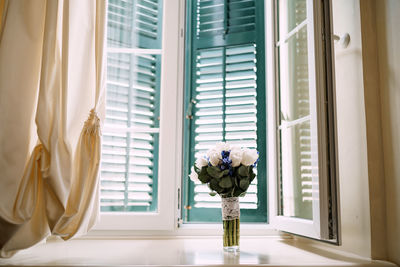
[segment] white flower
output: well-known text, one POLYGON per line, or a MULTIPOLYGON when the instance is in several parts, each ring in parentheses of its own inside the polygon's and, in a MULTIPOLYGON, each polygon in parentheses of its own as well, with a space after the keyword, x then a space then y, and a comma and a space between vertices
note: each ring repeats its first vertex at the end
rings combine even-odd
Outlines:
POLYGON ((199 178, 198 180, 198 175, 195 171, 193 166, 192 166, 190 175, 189 176, 189 177, 192 181, 196 183, 196 182, 200 182, 199 178))
POLYGON ((243 151, 242 159, 241 163, 246 166, 249 166, 254 164, 257 160, 259 156, 257 150, 253 149, 244 148, 243 151))
POLYGON ((229 151, 230 149, 230 145, 228 143, 222 142, 220 142, 216 144, 215 149, 217 151, 221 154, 222 151, 229 151))
POLYGON ((242 160, 243 154, 243 150, 239 147, 232 147, 230 153, 229 158, 232 162, 232 167, 236 167, 239 166, 242 160))
POLYGON ((209 149, 211 150, 207 151, 207 156, 209 159, 210 163, 214 166, 218 166, 219 163, 222 158, 221 152, 216 150, 217 149, 209 149))
POLYGON ((203 167, 208 165, 208 162, 204 155, 202 155, 199 159, 198 157, 195 163, 196 167, 200 169, 203 167))

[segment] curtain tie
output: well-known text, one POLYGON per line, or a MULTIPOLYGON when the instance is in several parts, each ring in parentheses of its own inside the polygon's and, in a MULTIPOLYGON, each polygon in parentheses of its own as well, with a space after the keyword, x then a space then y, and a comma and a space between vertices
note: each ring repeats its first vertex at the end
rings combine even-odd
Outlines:
POLYGON ((101 134, 100 124, 100 120, 95 109, 91 109, 90 112, 90 114, 88 118, 85 122, 84 127, 84 132, 87 134, 92 135, 94 134, 100 136, 101 134))

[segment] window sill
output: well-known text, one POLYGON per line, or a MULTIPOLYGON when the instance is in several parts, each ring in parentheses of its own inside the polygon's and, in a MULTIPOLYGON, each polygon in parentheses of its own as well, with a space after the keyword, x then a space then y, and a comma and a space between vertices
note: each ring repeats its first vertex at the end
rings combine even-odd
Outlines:
POLYGON ((394 264, 380 261, 373 261, 335 250, 318 248, 301 240, 272 237, 241 237, 241 252, 237 256, 222 252, 222 237, 217 237, 165 237, 161 239, 141 238, 120 240, 78 239, 66 242, 60 241, 51 241, 20 252, 10 259, 0 259, 1 266, 110 266, 240 266, 244 265, 259 266, 271 265, 276 266, 380 266, 394 267, 394 264))
MULTIPOLYGON (((113 239, 114 237, 123 238, 150 237, 154 238, 155 236, 161 238, 165 237, 188 236, 222 236, 222 223, 203 223, 205 224, 197 223, 188 224, 183 224, 178 228, 174 230, 109 230, 99 229, 91 230, 84 238, 96 238, 113 239)), ((271 225, 264 223, 241 223, 241 236, 277 236, 278 232, 271 225)))

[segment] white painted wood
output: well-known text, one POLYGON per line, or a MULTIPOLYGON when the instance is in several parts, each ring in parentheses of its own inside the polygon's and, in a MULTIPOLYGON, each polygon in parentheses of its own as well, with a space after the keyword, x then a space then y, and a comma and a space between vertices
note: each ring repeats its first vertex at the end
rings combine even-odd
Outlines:
POLYGON ((287 43, 291 37, 300 31, 303 27, 307 26, 309 20, 307 19, 298 25, 292 30, 283 38, 276 43, 277 48, 278 47, 282 45, 283 43, 287 43))
POLYGON ((127 133, 125 132, 134 133, 159 133, 161 129, 157 128, 141 127, 110 127, 104 126, 102 130, 104 134, 105 133, 127 133))
POLYGON ((324 54, 322 48, 322 7, 320 1, 307 0, 307 18, 281 40, 277 40, 277 17, 276 0, 266 4, 266 10, 267 18, 276 17, 266 21, 267 44, 266 48, 267 60, 266 67, 269 79, 267 96, 268 106, 268 122, 276 127, 269 127, 268 134, 269 182, 270 209, 269 215, 271 226, 279 230, 316 239, 329 240, 328 203, 328 175, 327 162, 328 158, 327 149, 326 114, 325 91, 324 54), (305 121, 310 120, 311 129, 312 165, 312 182, 313 220, 282 216, 279 201, 280 195, 279 152, 277 130, 293 126, 305 121), (277 76, 278 70, 278 47, 295 33, 303 27, 307 27, 309 89, 310 116, 298 119, 293 122, 278 124, 279 101, 278 96, 279 85, 277 76), (275 47, 268 45, 269 41, 273 43, 275 47))
POLYGON ((126 48, 110 47, 106 49, 108 53, 117 53, 136 54, 140 54, 155 55, 159 55, 163 54, 162 49, 149 49, 131 48, 126 48))
MULTIPOLYGON (((177 178, 181 176, 180 169, 177 168, 177 159, 181 157, 180 142, 177 138, 181 135, 182 127, 178 119, 182 100, 178 80, 179 37, 179 27, 180 17, 176 15, 176 11, 180 9, 180 1, 165 1, 163 9, 163 28, 162 53, 160 109, 159 150, 158 181, 158 208, 157 212, 133 212, 129 213, 105 212, 101 213, 99 222, 93 229, 98 230, 173 230, 176 225, 177 186, 176 182, 177 178)), ((153 54, 158 51, 143 49, 129 49, 121 51, 128 53, 144 53, 153 54)), ((129 131, 137 132, 144 129, 129 128, 129 131)))
POLYGON ((282 124, 277 128, 280 129, 292 127, 296 125, 298 125, 310 120, 311 118, 311 116, 309 115, 292 121, 282 121, 282 124))

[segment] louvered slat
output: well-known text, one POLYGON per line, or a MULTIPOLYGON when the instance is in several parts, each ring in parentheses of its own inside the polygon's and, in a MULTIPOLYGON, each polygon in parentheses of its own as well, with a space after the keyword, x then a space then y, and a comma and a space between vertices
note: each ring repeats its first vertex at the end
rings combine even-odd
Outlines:
MULTIPOLYGON (((198 156, 214 146, 217 142, 226 141, 234 145, 242 147, 257 148, 257 127, 256 72, 256 50, 254 44, 239 46, 230 46, 223 48, 199 50, 197 57, 196 72, 197 76, 196 83, 196 107, 194 123, 195 141, 194 152, 198 156)), ((203 185, 197 184, 194 189, 194 208, 220 208, 220 199, 208 195, 209 189, 203 185)), ((242 208, 257 209, 257 179, 255 179, 246 196, 241 199, 242 208)))
MULTIPOLYGON (((190 92, 188 99, 189 118, 194 117, 187 123, 190 128, 190 135, 188 143, 188 150, 190 154, 190 164, 194 163, 195 159, 212 147, 218 142, 223 141, 242 147, 258 148, 263 158, 260 162, 260 167, 265 170, 265 135, 265 117, 257 118, 257 112, 265 112, 263 92, 258 93, 259 87, 263 90, 264 72, 264 54, 257 46, 263 48, 263 13, 256 10, 263 10, 263 1, 249 0, 197 0, 188 2, 188 11, 191 15, 189 31, 190 37, 190 69, 187 69, 190 74, 190 92)), ((188 186, 188 193, 184 203, 190 208, 185 210, 185 219, 189 222, 220 221, 220 199, 208 195, 209 189, 201 185, 195 185, 189 181, 188 186)), ((265 200, 266 188, 264 171, 258 176, 245 198, 241 198, 242 221, 263 222, 267 221, 265 200)))
POLYGON ((255 0, 197 0, 197 21, 196 34, 198 39, 224 35, 225 34, 238 33, 242 33, 251 31, 255 31, 256 18, 255 9, 255 0))
POLYGON ((159 48, 161 41, 160 36, 162 16, 161 11, 161 7, 162 1, 156 0, 109 0, 108 9, 108 30, 107 32, 108 46, 113 47, 129 47, 152 48, 159 48))

